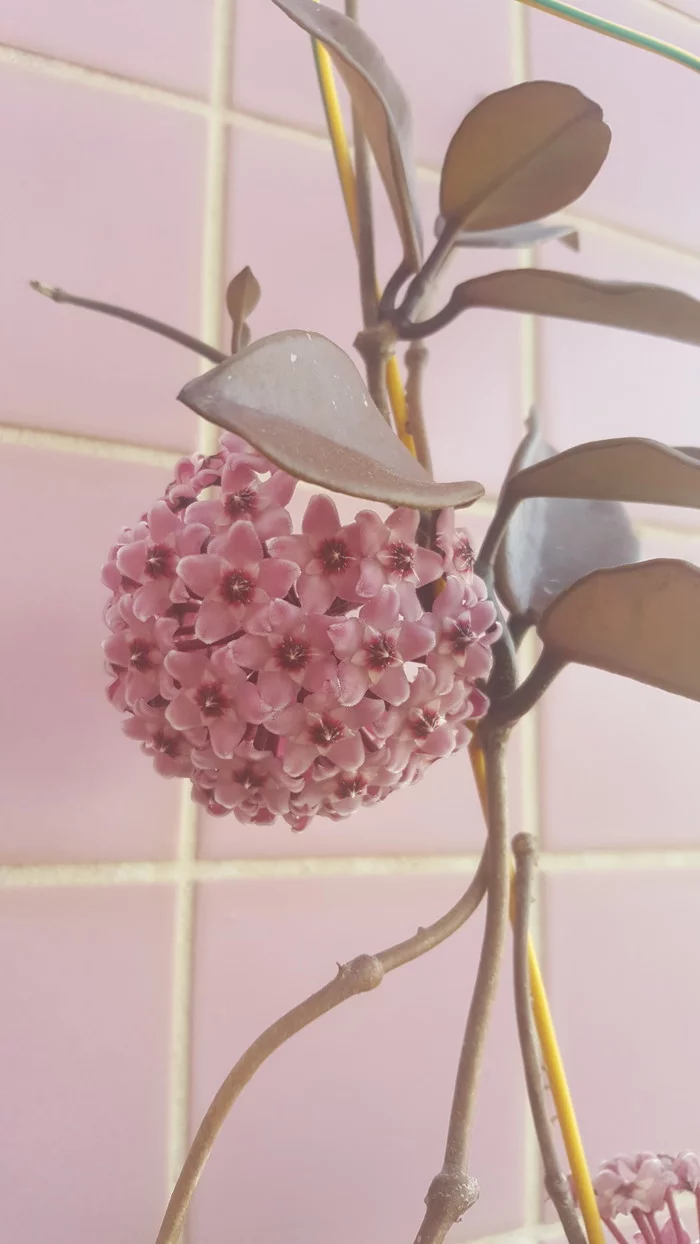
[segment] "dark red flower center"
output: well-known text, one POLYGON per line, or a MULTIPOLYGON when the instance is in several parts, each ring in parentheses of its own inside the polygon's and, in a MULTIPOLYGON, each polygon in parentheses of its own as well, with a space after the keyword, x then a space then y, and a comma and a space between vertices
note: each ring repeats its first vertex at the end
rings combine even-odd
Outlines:
POLYGON ((386 551, 386 562, 390 571, 403 577, 413 573, 414 551, 413 547, 405 542, 399 541, 400 542, 390 543, 386 551))
POLYGON ((466 534, 456 534, 453 549, 453 563, 456 569, 461 572, 468 572, 473 569, 474 561, 474 555, 472 547, 466 534))
POLYGON ((324 540, 319 547, 318 556, 326 574, 341 573, 347 570, 352 560, 352 556, 346 543, 343 539, 335 537, 324 540))
POLYGON ((221 582, 221 596, 227 603, 235 605, 247 604, 251 601, 255 587, 255 583, 252 577, 244 571, 235 570, 223 575, 221 582))
POLYGON ((358 796, 365 788, 366 784, 363 778, 358 774, 341 778, 337 787, 337 794, 339 798, 350 798, 358 796))
POLYGON ((275 648, 275 656, 278 664, 282 669, 292 672, 297 672, 306 668, 311 656, 311 647, 305 640, 292 636, 285 636, 275 648))
POLYGON ((145 672, 154 668, 154 663, 151 658, 152 647, 149 642, 143 639, 133 639, 130 645, 131 654, 129 660, 130 667, 138 672, 145 672))
POLYGON ((452 625, 449 632, 449 641, 453 652, 457 655, 461 655, 465 653, 477 637, 475 633, 467 621, 457 620, 452 625))
POLYGON ((157 544, 149 547, 146 555, 145 572, 151 579, 156 579, 171 575, 174 571, 174 550, 163 544, 157 544))
POLYGON ((163 730, 159 730, 155 732, 152 740, 154 749, 159 752, 172 758, 176 758, 180 752, 181 748, 181 740, 176 736, 170 734, 163 730))
POLYGON ((257 511, 259 498, 255 487, 251 485, 243 488, 238 492, 228 495, 224 502, 224 511, 230 519, 237 520, 249 516, 257 511))
POLYGON ((425 739, 437 728, 443 724, 443 718, 437 711, 429 708, 423 708, 414 711, 411 715, 411 719, 412 731, 416 739, 425 739))
POLYGON ((368 667, 373 670, 378 671, 384 670, 398 662, 396 642, 392 636, 385 634, 374 637, 365 645, 368 667))
POLYGON ((265 776, 254 768, 252 765, 247 766, 236 775, 236 782, 249 792, 255 792, 260 790, 264 786, 265 776))
POLYGON ((329 715, 324 715, 310 727, 309 734, 312 742, 320 748, 328 747, 345 736, 345 728, 343 723, 329 715))
POLYGON ((195 700, 204 717, 217 718, 221 717, 229 706, 228 700, 219 682, 202 683, 195 695, 195 700))

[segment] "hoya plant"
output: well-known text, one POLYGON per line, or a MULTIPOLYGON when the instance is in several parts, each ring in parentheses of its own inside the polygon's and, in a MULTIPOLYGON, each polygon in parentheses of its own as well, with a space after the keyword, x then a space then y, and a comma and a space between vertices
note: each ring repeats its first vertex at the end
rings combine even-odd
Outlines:
MULTIPOLYGON (((422 779, 427 769, 459 749, 471 763, 484 813, 486 840, 479 868, 455 908, 405 941, 342 965, 334 979, 267 1029, 239 1059, 205 1115, 167 1209, 156 1244, 175 1244, 216 1135, 239 1094, 267 1057, 305 1026, 452 936, 486 900, 486 924, 457 1070, 443 1165, 430 1183, 417 1242, 438 1244, 479 1195, 469 1164, 471 1123, 480 1067, 511 911, 514 997, 524 1071, 549 1194, 570 1244, 601 1244, 603 1221, 618 1244, 627 1239, 616 1218, 631 1214, 635 1244, 688 1244, 675 1194, 700 1194, 700 1161, 692 1154, 641 1153, 613 1159, 592 1179, 586 1163, 528 928, 535 848, 528 834, 509 842, 505 761, 510 734, 568 662, 588 665, 700 701, 700 569, 676 559, 643 560, 623 502, 700 507, 700 450, 638 438, 598 440, 560 452, 542 438, 532 411, 480 549, 473 548, 460 514, 484 493, 480 482, 433 479, 421 391, 429 338, 476 307, 564 318, 700 344, 700 302, 659 286, 596 281, 540 267, 508 267, 458 283, 438 306, 436 285, 456 247, 510 250, 558 240, 576 245, 570 229, 549 219, 584 193, 607 158, 611 136, 600 106, 569 84, 531 80, 483 98, 463 119, 443 156, 434 238, 426 245, 417 210, 409 101, 380 52, 357 23, 351 2, 344 14, 308 0, 273 0, 311 41, 358 262, 362 320, 355 344, 366 377, 335 343, 298 325, 253 341, 250 322, 262 292, 249 267, 230 281, 226 301, 232 324, 230 356, 139 314, 35 285, 52 298, 116 315, 176 340, 215 365, 186 384, 179 399, 221 430, 215 452, 182 458, 164 495, 119 534, 103 569, 109 700, 160 776, 185 779, 208 814, 261 828, 281 818, 298 833, 314 818, 338 821, 422 779), (377 285, 370 180, 373 159, 395 218, 395 269, 383 292, 377 285), (348 90, 353 122, 352 160, 335 94, 334 69, 348 90), (314 487, 297 530, 288 509, 299 480, 314 487), (537 656, 523 678, 516 655, 525 634, 535 631, 537 656), (547 1093, 551 1090, 572 1177, 566 1178, 547 1093), (332 494, 356 498, 356 513, 342 522, 332 494)), ((634 42, 630 34, 557 2, 537 6, 634 42)))

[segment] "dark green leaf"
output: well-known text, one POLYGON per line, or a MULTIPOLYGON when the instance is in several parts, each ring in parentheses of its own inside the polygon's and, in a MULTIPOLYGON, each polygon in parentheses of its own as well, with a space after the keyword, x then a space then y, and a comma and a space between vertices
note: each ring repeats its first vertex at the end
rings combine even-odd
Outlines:
POLYGON ((340 348, 320 335, 289 330, 261 339, 202 376, 188 383, 179 395, 182 402, 210 421, 241 436, 290 474, 335 491, 384 503, 426 509, 467 506, 484 494, 481 484, 470 481, 436 484, 391 431, 374 404, 355 365, 340 348))
POLYGON ((593 180, 605 159, 610 144, 610 131, 603 121, 601 108, 572 86, 546 81, 523 83, 487 96, 465 117, 449 144, 441 173, 440 212, 455 229, 487 230, 514 226, 560 210, 578 198, 593 180))
POLYGON ((545 648, 564 662, 574 662, 599 668, 696 700, 700 700, 700 661, 698 657, 698 636, 700 632, 700 569, 690 563, 669 559, 659 559, 619 568, 595 571, 571 587, 551 604, 541 619, 538 630, 545 648))
POLYGON ((422 234, 416 196, 410 105, 402 89, 377 47, 356 23, 342 14, 312 0, 273 0, 276 5, 327 49, 347 89, 372 151, 387 192, 400 232, 406 261, 410 271, 418 271, 422 258, 422 234))

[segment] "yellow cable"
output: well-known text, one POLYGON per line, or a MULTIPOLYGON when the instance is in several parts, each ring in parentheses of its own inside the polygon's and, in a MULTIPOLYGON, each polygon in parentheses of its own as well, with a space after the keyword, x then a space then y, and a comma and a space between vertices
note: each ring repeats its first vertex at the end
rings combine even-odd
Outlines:
MULTIPOLYGON (((314 56, 327 124, 350 228, 354 244, 357 249, 359 235, 354 171, 337 94, 332 63, 329 53, 317 40, 312 40, 314 56)), ((407 427, 407 412, 405 395, 397 359, 394 354, 387 362, 386 375, 388 393, 398 435, 405 446, 415 455, 415 445, 407 427)), ((377 298, 381 294, 377 287, 377 298)))
MULTIPOLYGON (((536 953, 531 938, 528 942, 528 961, 533 1013, 545 1065, 578 1200, 588 1235, 589 1244, 605 1244, 605 1238, 571 1096, 536 953)), ((473 739, 469 747, 472 766, 483 813, 487 815, 485 759, 483 751, 473 739)))
MULTIPOLYGON (((588 1235, 589 1244, 606 1244, 572 1102, 540 971, 531 940, 528 948, 530 984, 535 1022, 578 1198, 588 1235)), ((349 223, 355 247, 358 241, 357 204, 354 174, 334 80, 331 58, 323 46, 313 39, 314 55, 328 127, 349 223)), ((396 358, 392 357, 387 366, 387 385, 398 433, 404 444, 415 454, 413 439, 407 431, 405 395, 396 358)), ((472 742, 470 754, 481 805, 486 815, 486 792, 484 756, 480 748, 472 742)))

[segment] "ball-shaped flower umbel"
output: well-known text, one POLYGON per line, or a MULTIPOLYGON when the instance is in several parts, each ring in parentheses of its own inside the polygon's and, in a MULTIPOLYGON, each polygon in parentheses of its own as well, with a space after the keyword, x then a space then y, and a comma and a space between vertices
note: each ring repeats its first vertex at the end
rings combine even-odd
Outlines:
POLYGON ((166 493, 133 528, 124 529, 111 551, 102 577, 111 594, 104 614, 110 633, 104 644, 111 702, 124 715, 124 732, 139 741, 161 775, 190 779, 194 798, 216 816, 233 811, 239 821, 267 824, 282 816, 297 831, 316 814, 336 820, 419 779, 435 760, 467 744, 467 722, 482 716, 488 704, 477 683, 489 674, 498 626, 483 583, 473 574, 469 541, 448 510, 439 515, 435 550, 417 544, 418 512, 401 507, 382 520, 375 511, 362 510, 345 526, 329 496, 312 495, 297 534, 287 507, 298 483, 232 434, 223 433, 218 454, 181 459, 166 493))

